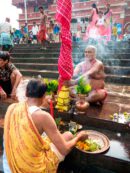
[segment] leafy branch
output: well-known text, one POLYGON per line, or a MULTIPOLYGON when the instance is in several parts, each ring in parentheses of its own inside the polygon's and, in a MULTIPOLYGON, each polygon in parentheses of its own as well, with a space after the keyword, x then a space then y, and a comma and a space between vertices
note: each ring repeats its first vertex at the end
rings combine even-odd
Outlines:
POLYGON ((90 85, 88 83, 87 85, 84 79, 85 78, 82 78, 78 81, 78 85, 76 86, 76 90, 77 94, 88 94, 91 90, 92 89, 90 85))

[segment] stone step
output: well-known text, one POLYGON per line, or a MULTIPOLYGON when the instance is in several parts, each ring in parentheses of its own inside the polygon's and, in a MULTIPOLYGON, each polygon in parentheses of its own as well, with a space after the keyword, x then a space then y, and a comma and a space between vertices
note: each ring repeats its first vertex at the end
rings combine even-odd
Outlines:
MULTIPOLYGON (((40 63, 15 63, 16 67, 20 69, 29 70, 27 69, 38 70, 38 71, 40 70, 53 71, 57 71, 58 73, 58 65, 56 64, 46 63, 40 64, 42 63, 38 64, 40 63)), ((111 74, 115 75, 113 74, 120 75, 129 75, 130 73, 130 69, 129 67, 113 66, 105 66, 105 73, 107 74, 111 74)))
POLYGON ((54 71, 44 70, 34 70, 30 69, 24 70, 26 69, 20 69, 20 72, 25 76, 38 77, 36 76, 40 75, 44 78, 58 79, 59 74, 58 71, 54 71))
MULTIPOLYGON (((58 63, 58 58, 52 58, 54 57, 50 58, 46 58, 40 57, 42 58, 13 58, 10 60, 14 63, 36 63, 36 61, 39 63, 51 63, 49 62, 54 63, 58 63)), ((124 67, 130 66, 130 59, 101 59, 104 65, 113 66, 126 66, 124 67)), ((74 60, 73 58, 73 61, 76 65, 79 61, 75 59, 74 60)))
MULTIPOLYGON (((54 49, 56 50, 52 49, 42 50, 35 49, 31 50, 32 49, 25 49, 27 50, 23 49, 25 50, 15 50, 11 52, 12 57, 16 54, 34 54, 32 53, 37 54, 44 54, 52 52, 55 54, 59 54, 60 52, 60 50, 54 49)), ((104 52, 99 52, 98 51, 97 56, 106 57, 106 56, 108 57, 113 56, 110 58, 113 58, 117 55, 118 56, 122 55, 124 58, 125 53, 126 55, 130 55, 130 50, 128 51, 129 50, 123 51, 118 52, 120 51, 107 51, 107 50, 104 52)), ((78 54, 80 56, 84 56, 84 50, 74 50, 73 49, 72 54, 76 54, 76 55, 78 54)))
POLYGON ((39 63, 50 63, 50 62, 55 64, 56 63, 57 64, 58 63, 58 59, 56 58, 46 58, 40 57, 42 58, 13 58, 10 60, 14 63, 36 63, 36 61, 39 63))
MULTIPOLYGON (((32 48, 33 47, 28 47, 24 48, 20 47, 16 48, 18 47, 13 47, 15 48, 11 51, 14 53, 21 52, 46 52, 51 50, 55 52, 59 52, 60 51, 60 47, 47 47, 47 49, 45 50, 41 50, 40 47, 36 47, 32 48)), ((118 54, 123 52, 124 53, 130 53, 130 47, 129 49, 127 48, 119 48, 121 49, 115 48, 111 49, 107 48, 102 47, 104 48, 98 48, 98 52, 104 53, 103 52, 107 53, 105 52, 110 53, 118 53, 118 54)), ((73 52, 77 53, 82 51, 83 53, 86 47, 85 46, 79 47, 77 47, 73 46, 73 52)))
MULTIPOLYGON (((53 52, 53 51, 51 52, 47 52, 35 53, 37 52, 33 53, 34 52, 28 53, 23 53, 25 52, 21 53, 11 53, 11 56, 15 58, 19 58, 24 57, 28 58, 41 57, 57 57, 57 58, 59 57, 59 53, 57 52, 53 52)), ((130 54, 128 53, 124 53, 116 54, 118 53, 114 54, 116 53, 104 54, 100 53, 102 54, 97 54, 97 57, 99 57, 99 59, 108 59, 112 58, 115 59, 130 59, 130 54)), ((80 52, 82 53, 73 53, 72 56, 75 60, 75 58, 78 59, 76 58, 80 59, 83 59, 84 57, 84 53, 80 52)))
MULTIPOLYGON (((89 45, 91 44, 99 46, 101 45, 102 46, 103 45, 105 47, 112 47, 121 48, 119 47, 128 48, 130 46, 128 42, 126 41, 114 42, 112 41, 107 43, 106 45, 104 44, 98 43, 100 42, 94 43, 93 41, 93 43, 89 41, 80 41, 76 43, 74 42, 73 41, 72 45, 79 46, 79 45, 82 46, 90 44, 89 45)), ((39 47, 42 45, 40 44, 16 44, 15 47, 27 47, 25 46, 32 47, 39 47)), ((61 45, 61 43, 48 43, 48 45, 52 47, 56 47, 61 45)))
MULTIPOLYGON (((23 48, 27 49, 25 48, 32 48, 30 49, 37 48, 39 49, 43 46, 40 44, 18 44, 20 45, 17 44, 13 47, 17 49, 18 48, 25 49, 23 48)), ((53 43, 48 43, 47 42, 46 47, 53 48, 58 47, 59 49, 61 44, 59 43, 51 44, 53 43)))
POLYGON ((114 66, 105 66, 105 73, 108 74, 112 74, 115 75, 113 74, 118 75, 120 76, 121 75, 129 75, 130 73, 130 68, 128 67, 114 66))
POLYGON ((52 57, 57 57, 58 59, 59 53, 55 53, 51 52, 47 53, 43 52, 45 53, 11 53, 11 56, 17 58, 22 58, 20 57, 27 58, 32 58, 37 57, 35 58, 40 57, 47 57, 45 58, 52 57))
POLYGON ((125 85, 130 85, 130 75, 117 75, 107 74, 106 77, 105 81, 108 83, 118 84, 125 85))
POLYGON ((44 70, 51 71, 49 70, 54 71, 58 71, 58 65, 56 64, 52 64, 48 63, 50 64, 45 64, 31 63, 15 63, 16 67, 20 69, 28 70, 29 69, 36 70, 40 71, 38 70, 44 70))
MULTIPOLYGON (((118 48, 116 45, 116 44, 110 46, 109 43, 107 46, 98 44, 96 45, 98 52, 104 53, 102 52, 112 53, 110 52, 117 53, 122 53, 122 52, 126 53, 130 53, 130 46, 128 45, 129 46, 124 46, 124 42, 121 47, 121 44, 118 48)), ((35 51, 33 50, 39 51, 37 50, 42 51, 40 50, 41 46, 40 44, 36 45, 38 44, 32 45, 34 44, 28 44, 22 45, 23 44, 19 45, 15 45, 14 49, 13 50, 14 53, 16 49, 16 53, 18 51, 27 51, 27 49, 30 51, 35 51)), ((84 52, 84 50, 88 44, 89 43, 84 42, 80 44, 76 43, 78 44, 74 44, 72 45, 73 49, 73 52, 77 51, 76 52, 80 51, 81 53, 81 51, 84 52)), ((60 44, 54 43, 56 44, 51 44, 53 43, 47 45, 47 49, 55 51, 60 50, 60 44)))
POLYGON ((114 54, 116 53, 112 53, 106 54, 108 53, 104 54, 106 53, 100 53, 102 54, 97 54, 97 58, 98 57, 101 59, 112 59, 110 58, 117 59, 130 59, 130 53, 118 53, 114 54))
POLYGON ((122 66, 129 67, 130 65, 130 59, 101 59, 104 65, 113 66, 122 66))
POLYGON ((35 53, 33 52, 38 53, 44 53, 52 51, 55 53, 59 53, 60 52, 60 48, 54 49, 47 48, 46 50, 41 50, 37 48, 29 49, 30 48, 22 49, 17 49, 15 48, 11 53, 11 54, 14 53, 14 54, 17 53, 24 53, 22 52, 27 53, 35 53))

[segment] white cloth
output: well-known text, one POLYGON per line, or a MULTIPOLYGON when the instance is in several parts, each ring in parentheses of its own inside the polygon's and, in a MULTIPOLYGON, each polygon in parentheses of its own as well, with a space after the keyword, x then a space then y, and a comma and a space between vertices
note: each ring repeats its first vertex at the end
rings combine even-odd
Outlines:
MULTIPOLYGON (((3 158, 3 165, 4 173, 11 173, 11 171, 9 167, 8 162, 6 156, 5 151, 4 149, 3 158)), ((4 146, 4 145, 3 144, 3 146, 4 146)))
POLYGON ((33 35, 37 35, 37 34, 39 30, 37 25, 36 25, 32 27, 32 31, 33 35))
MULTIPOLYGON (((50 147, 53 152, 55 153, 58 158, 60 162, 64 160, 65 158, 65 156, 60 153, 56 146, 52 143, 50 143, 50 147)), ((42 137, 44 138, 45 137, 46 139, 47 136, 45 132, 43 132, 42 137)))
POLYGON ((65 158, 65 156, 60 153, 56 146, 52 143, 50 145, 51 149, 56 155, 58 158, 60 162, 64 160, 65 158))
POLYGON ((105 24, 104 19, 104 17, 100 18, 98 18, 97 25, 100 26, 104 25, 105 24))

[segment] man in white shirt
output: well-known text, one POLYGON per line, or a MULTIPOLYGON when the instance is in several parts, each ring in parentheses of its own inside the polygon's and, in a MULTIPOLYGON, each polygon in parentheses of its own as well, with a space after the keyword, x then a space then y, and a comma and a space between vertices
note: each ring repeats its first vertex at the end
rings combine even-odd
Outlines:
POLYGON ((37 24, 36 26, 36 22, 33 22, 32 32, 33 34, 33 43, 37 43, 37 35, 39 30, 37 24))

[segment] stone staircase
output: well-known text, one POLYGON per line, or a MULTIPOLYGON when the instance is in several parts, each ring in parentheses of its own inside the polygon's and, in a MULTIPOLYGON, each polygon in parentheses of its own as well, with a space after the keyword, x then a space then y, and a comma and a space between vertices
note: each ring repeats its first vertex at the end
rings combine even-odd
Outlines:
MULTIPOLYGON (((59 42, 54 44, 52 43, 48 45, 47 50, 40 50, 40 45, 16 45, 13 50, 11 54, 12 58, 12 62, 19 68, 23 75, 28 76, 34 76, 41 75, 42 77, 49 78, 58 78, 58 68, 57 66, 58 58, 60 50, 60 46, 59 42)), ((111 83, 122 84, 129 85, 130 83, 130 67, 129 69, 130 61, 130 46, 128 43, 124 42, 112 44, 114 43, 112 43, 106 46, 103 46, 99 44, 96 45, 98 51, 97 52, 97 57, 104 63, 106 76, 106 82, 111 83)), ((88 43, 81 42, 73 45, 73 53, 72 53, 74 65, 78 64, 78 63, 84 59, 84 50, 86 46, 88 43)))

